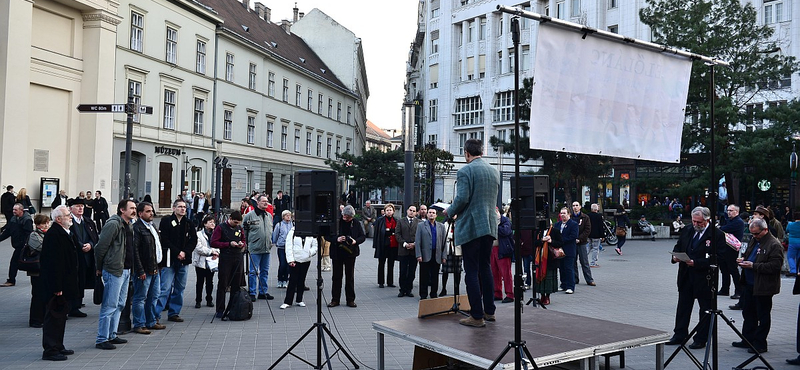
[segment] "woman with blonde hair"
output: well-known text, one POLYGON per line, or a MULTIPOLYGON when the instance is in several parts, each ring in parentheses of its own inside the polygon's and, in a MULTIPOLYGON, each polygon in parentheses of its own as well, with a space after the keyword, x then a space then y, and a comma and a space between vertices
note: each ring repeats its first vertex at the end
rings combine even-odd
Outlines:
POLYGON ((36 213, 32 205, 30 198, 27 194, 26 188, 21 188, 17 195, 16 199, 16 203, 19 203, 23 205, 24 210, 27 210, 32 217, 36 213))

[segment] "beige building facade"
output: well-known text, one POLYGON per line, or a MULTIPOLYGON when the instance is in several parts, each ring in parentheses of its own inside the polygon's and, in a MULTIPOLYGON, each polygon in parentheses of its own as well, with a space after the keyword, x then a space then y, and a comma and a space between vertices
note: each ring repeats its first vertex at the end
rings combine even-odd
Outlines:
POLYGON ((116 27, 121 20, 116 11, 118 2, 99 0, 34 1, 26 0, 8 0, 0 2, 0 180, 3 187, 10 184, 15 186, 15 190, 25 187, 36 208, 41 209, 41 178, 59 179, 60 189, 65 189, 70 196, 76 196, 79 191, 100 190, 106 193, 111 189, 112 120, 112 114, 79 114, 75 107, 82 103, 113 103, 116 27))

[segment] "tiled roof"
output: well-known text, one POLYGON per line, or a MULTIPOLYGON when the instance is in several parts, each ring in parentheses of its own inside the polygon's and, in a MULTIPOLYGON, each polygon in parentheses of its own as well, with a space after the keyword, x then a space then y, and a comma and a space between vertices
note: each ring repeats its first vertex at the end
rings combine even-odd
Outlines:
POLYGON ((369 135, 376 136, 380 138, 389 139, 391 139, 391 136, 389 135, 372 122, 368 120, 367 121, 367 134, 369 135))
POLYGON ((311 74, 326 81, 347 92, 353 93, 337 78, 335 74, 301 38, 294 34, 287 34, 279 24, 269 22, 260 18, 254 10, 247 8, 238 0, 196 0, 201 4, 211 7, 224 21, 223 27, 228 33, 232 33, 248 41, 268 54, 272 54, 294 66, 305 70, 311 74))

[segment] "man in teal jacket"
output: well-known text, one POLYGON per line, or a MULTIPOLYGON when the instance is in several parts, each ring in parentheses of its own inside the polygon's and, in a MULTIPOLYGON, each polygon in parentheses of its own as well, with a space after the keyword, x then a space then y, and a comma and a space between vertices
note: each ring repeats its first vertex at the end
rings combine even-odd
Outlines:
POLYGON ((452 204, 445 212, 448 217, 457 219, 454 230, 454 243, 462 246, 466 288, 470 306, 470 317, 461 320, 460 323, 468 326, 481 327, 485 326, 485 320, 494 321, 495 307, 493 300, 493 278, 491 272, 490 259, 493 241, 497 238, 498 224, 495 215, 495 210, 500 180, 498 171, 482 159, 482 141, 475 139, 468 139, 464 145, 464 155, 468 164, 457 171, 457 192, 452 204))

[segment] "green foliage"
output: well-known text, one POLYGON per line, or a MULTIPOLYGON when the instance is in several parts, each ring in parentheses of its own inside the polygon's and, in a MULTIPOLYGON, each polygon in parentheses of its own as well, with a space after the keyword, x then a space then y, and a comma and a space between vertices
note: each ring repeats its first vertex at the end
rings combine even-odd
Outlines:
POLYGON ((387 187, 400 186, 403 182, 403 170, 397 165, 403 161, 403 153, 399 150, 395 150, 384 152, 375 148, 371 148, 358 157, 348 152, 338 154, 336 159, 329 159, 324 162, 341 175, 345 176, 355 182, 355 186, 358 190, 367 192, 375 190, 381 190, 387 187))
MULTIPOLYGON (((754 163, 753 153, 758 153, 763 158, 765 151, 772 153, 771 149, 787 148, 788 138, 786 127, 770 127, 750 133, 735 130, 735 126, 747 121, 745 106, 756 99, 763 100, 768 91, 768 81, 776 81, 795 72, 800 69, 794 57, 781 55, 779 45, 772 38, 774 31, 771 27, 757 24, 757 10, 749 3, 743 4, 738 0, 646 0, 647 6, 639 12, 642 22, 651 28, 654 42, 690 51, 694 53, 731 62, 729 67, 717 66, 714 70, 715 146, 717 150, 718 174, 740 171, 746 163, 754 163)), ((688 119, 683 131, 682 153, 698 152, 708 153, 710 145, 710 68, 699 61, 695 61, 692 69, 686 113, 688 119)), ((709 182, 708 167, 704 166, 698 168, 696 180, 681 185, 682 189, 696 191, 707 187, 709 182)), ((779 119, 787 119, 790 114, 785 112, 779 119)), ((796 123, 786 121, 790 126, 797 127, 796 123)), ((782 177, 788 176, 784 168, 782 177)), ((788 151, 781 155, 788 157, 788 151)), ((764 168, 759 168, 767 172, 771 170, 764 168)))
POLYGON ((432 145, 427 145, 414 153, 414 172, 417 178, 416 180, 420 185, 423 196, 422 202, 429 204, 433 203, 432 194, 431 190, 436 178, 449 174, 454 167, 453 161, 454 157, 452 153, 437 148, 432 145))

